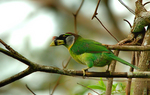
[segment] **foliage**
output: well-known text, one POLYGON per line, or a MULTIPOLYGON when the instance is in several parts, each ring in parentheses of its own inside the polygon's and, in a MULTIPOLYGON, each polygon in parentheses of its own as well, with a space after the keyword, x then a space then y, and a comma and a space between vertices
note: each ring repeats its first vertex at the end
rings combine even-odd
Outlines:
MULTIPOLYGON (((112 92, 111 93, 112 95, 117 94, 125 95, 125 85, 121 83, 113 83, 112 88, 112 92)), ((106 91, 106 86, 101 77, 99 82, 98 80, 98 84, 97 85, 93 85, 87 86, 89 87, 87 88, 96 89, 100 90, 100 94, 103 95, 105 95, 106 91)))

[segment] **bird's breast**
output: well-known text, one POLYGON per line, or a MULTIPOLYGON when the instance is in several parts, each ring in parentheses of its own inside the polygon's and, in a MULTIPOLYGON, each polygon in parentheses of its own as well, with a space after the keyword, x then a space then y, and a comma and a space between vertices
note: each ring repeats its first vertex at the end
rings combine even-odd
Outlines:
POLYGON ((110 64, 112 59, 105 54, 103 53, 89 53, 77 54, 79 55, 72 53, 74 52, 70 52, 70 54, 74 60, 78 62, 79 63, 87 65, 85 64, 89 63, 94 65, 92 66, 101 67, 102 67, 106 65, 110 64))

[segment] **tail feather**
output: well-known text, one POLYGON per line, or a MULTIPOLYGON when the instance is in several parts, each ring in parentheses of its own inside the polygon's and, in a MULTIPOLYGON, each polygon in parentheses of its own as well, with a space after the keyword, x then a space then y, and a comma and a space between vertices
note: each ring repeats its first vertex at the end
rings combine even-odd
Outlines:
POLYGON ((135 69, 140 69, 138 67, 133 65, 134 64, 131 64, 128 62, 118 57, 113 54, 108 54, 108 56, 115 60, 116 60, 126 65, 130 66, 135 69))

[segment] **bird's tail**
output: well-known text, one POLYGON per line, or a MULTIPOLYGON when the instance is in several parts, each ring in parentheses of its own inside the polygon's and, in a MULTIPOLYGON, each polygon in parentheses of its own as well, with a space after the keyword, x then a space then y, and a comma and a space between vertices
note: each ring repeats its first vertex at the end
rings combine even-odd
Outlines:
POLYGON ((133 65, 134 64, 131 64, 128 62, 118 57, 113 54, 108 54, 108 56, 115 60, 116 60, 126 65, 130 66, 135 69, 140 69, 138 67, 133 65))

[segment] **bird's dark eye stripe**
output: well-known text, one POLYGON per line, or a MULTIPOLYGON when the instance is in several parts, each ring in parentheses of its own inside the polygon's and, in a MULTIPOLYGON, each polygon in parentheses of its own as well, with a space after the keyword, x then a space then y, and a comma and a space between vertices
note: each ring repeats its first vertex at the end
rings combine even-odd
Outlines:
POLYGON ((55 45, 57 46, 57 40, 54 40, 55 45))
POLYGON ((64 44, 66 44, 66 38, 64 41, 64 44))

